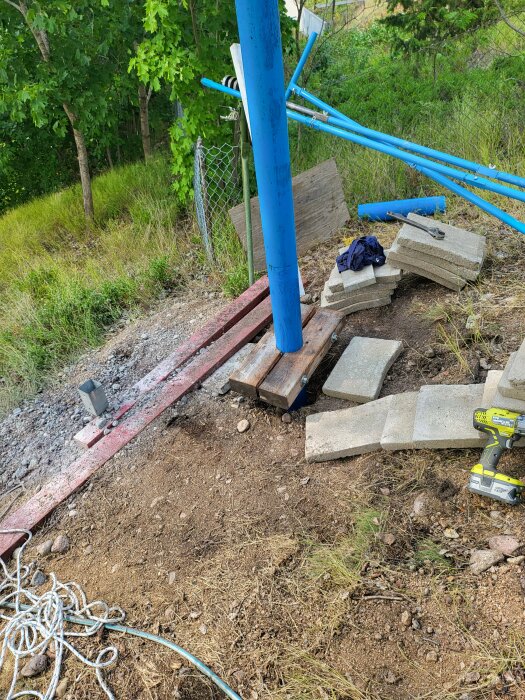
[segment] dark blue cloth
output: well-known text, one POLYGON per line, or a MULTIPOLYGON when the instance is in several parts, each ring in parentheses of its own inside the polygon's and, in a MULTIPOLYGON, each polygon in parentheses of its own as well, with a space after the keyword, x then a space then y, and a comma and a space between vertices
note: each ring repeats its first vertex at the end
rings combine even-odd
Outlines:
POLYGON ((350 245, 349 248, 336 258, 339 273, 348 270, 358 271, 369 265, 378 266, 385 264, 386 258, 383 248, 375 236, 364 236, 354 240, 350 245))

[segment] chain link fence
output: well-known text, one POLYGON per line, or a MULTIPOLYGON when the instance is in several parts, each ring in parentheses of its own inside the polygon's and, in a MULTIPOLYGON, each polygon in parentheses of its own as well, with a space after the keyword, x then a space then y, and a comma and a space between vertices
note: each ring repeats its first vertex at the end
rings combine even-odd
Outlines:
POLYGON ((209 261, 214 259, 213 241, 215 229, 223 225, 228 216, 229 209, 242 201, 242 186, 240 146, 226 143, 220 146, 212 146, 206 147, 200 138, 195 145, 194 168, 194 197, 197 221, 209 261))

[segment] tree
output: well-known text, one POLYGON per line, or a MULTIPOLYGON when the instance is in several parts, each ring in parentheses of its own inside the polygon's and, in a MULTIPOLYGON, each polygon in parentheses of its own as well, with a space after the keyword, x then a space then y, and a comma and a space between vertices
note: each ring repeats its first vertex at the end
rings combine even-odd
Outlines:
POLYGON ((423 50, 433 53, 444 48, 449 40, 482 25, 494 16, 493 0, 388 0, 387 4, 388 14, 381 22, 396 29, 394 47, 399 50, 412 53, 423 50))
POLYGON ((143 36, 142 3, 131 0, 48 0, 44 3, 37 0, 0 0, 0 116, 5 114, 12 123, 21 123, 29 117, 38 128, 46 128, 64 137, 70 129, 75 144, 85 213, 88 220, 94 216, 91 186, 90 156, 94 153, 111 161, 111 146, 117 138, 119 124, 129 116, 133 104, 139 109, 142 138, 145 158, 151 154, 148 106, 150 93, 128 69, 135 42, 143 36))

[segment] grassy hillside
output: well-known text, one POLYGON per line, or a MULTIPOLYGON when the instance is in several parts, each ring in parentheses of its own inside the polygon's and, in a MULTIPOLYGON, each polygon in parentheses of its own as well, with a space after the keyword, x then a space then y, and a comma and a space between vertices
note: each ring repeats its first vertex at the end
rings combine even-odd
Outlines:
MULTIPOLYGON (((49 371, 59 366, 82 348, 99 344, 107 328, 125 313, 146 305, 163 293, 183 287, 196 273, 200 274, 206 267, 202 246, 186 213, 179 210, 172 192, 169 160, 160 156, 147 164, 137 164, 116 169, 95 179, 93 186, 97 221, 86 228, 79 187, 72 187, 53 195, 37 199, 0 217, 0 412, 38 385, 49 371)), ((216 269, 207 271, 228 291, 234 294, 245 281, 239 271, 243 258, 240 246, 226 234, 218 243, 218 263, 216 269)))
MULTIPOLYGON (((382 25, 375 23, 365 29, 353 29, 319 40, 308 85, 309 90, 363 125, 485 164, 495 164, 500 169, 523 174, 525 170, 525 102, 522 89, 525 83, 524 40, 503 24, 450 43, 445 52, 437 55, 435 76, 432 56, 423 53, 410 57, 391 54, 389 32, 382 25)), ((443 193, 439 186, 397 160, 307 128, 294 125, 292 131, 294 168, 299 171, 331 156, 335 157, 343 178, 350 211, 354 213, 358 203, 443 193)), ((519 216, 521 207, 511 203, 514 212, 519 216)))

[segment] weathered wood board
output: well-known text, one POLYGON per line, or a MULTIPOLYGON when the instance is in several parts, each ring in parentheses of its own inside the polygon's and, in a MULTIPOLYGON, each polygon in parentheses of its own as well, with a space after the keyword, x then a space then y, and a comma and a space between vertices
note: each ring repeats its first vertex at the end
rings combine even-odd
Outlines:
MULTIPOLYGON (((330 159, 296 176, 292 180, 296 228, 296 236, 298 255, 302 255, 314 245, 333 236, 349 219, 349 213, 344 197, 341 179, 334 159, 330 159)), ((251 199, 253 247, 254 251, 254 266, 257 271, 265 271, 266 263, 258 196, 251 199)), ((246 248, 246 232, 244 203, 228 211, 244 248, 246 248)))
POLYGON ((303 346, 299 351, 284 354, 270 371, 265 379, 260 385, 258 392, 261 399, 275 406, 288 409, 292 406, 303 387, 303 377, 310 378, 333 343, 333 335, 338 333, 344 322, 344 316, 341 312, 327 309, 320 308, 306 325, 303 332, 303 346))
MULTIPOLYGON (((232 374, 229 379, 230 386, 235 391, 251 398, 257 398, 259 386, 282 356, 276 346, 273 326, 261 339, 248 355, 242 364, 232 374)), ((309 321, 316 311, 316 306, 301 304, 301 311, 303 327, 309 321)))

